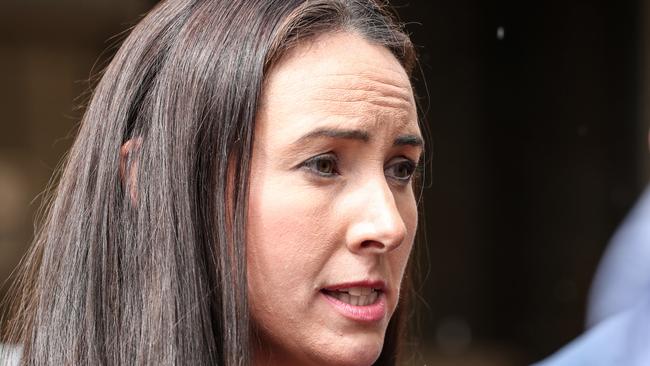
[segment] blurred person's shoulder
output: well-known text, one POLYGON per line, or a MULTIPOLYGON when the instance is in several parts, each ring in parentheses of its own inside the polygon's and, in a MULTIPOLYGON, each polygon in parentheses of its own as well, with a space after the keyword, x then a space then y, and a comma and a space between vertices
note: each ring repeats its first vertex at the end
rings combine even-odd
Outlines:
POLYGON ((22 351, 21 347, 14 345, 9 345, 0 343, 0 366, 16 366, 20 364, 20 359, 22 351))
POLYGON ((620 365, 633 366, 650 365, 650 296, 637 306, 604 320, 592 328, 548 358, 533 366, 601 366, 620 365))

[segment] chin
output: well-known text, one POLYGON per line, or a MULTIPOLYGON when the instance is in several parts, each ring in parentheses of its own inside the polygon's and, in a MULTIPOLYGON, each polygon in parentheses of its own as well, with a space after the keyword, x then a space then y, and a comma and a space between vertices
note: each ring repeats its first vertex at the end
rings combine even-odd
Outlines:
POLYGON ((340 337, 336 343, 327 348, 327 353, 321 353, 321 362, 318 364, 337 366, 368 366, 373 364, 378 358, 381 353, 383 345, 383 337, 362 335, 356 336, 347 336, 340 337))
POLYGON ((336 366, 370 366, 377 360, 381 352, 381 347, 377 350, 373 349, 362 349, 356 350, 354 353, 322 355, 324 356, 317 364, 321 365, 336 366))

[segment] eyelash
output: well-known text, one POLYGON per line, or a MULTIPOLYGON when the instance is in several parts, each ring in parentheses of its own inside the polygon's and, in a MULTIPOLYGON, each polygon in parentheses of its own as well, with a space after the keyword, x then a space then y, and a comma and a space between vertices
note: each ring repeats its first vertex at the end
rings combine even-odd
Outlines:
MULTIPOLYGON (((300 167, 305 168, 310 172, 320 177, 331 178, 341 174, 338 168, 338 159, 336 155, 332 153, 326 153, 311 158, 302 163, 300 167), (318 165, 323 163, 328 163, 332 165, 327 167, 328 172, 324 172, 320 169, 326 167, 322 165, 318 165)), ((400 157, 399 161, 390 165, 384 169, 385 172, 397 168, 405 168, 406 172, 405 176, 399 177, 395 174, 388 176, 399 184, 404 185, 409 183, 413 177, 417 169, 417 163, 405 157, 400 157)))

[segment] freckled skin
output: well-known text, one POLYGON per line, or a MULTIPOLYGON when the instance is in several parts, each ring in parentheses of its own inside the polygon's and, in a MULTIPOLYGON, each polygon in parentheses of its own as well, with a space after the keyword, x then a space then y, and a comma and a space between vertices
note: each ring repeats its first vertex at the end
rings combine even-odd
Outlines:
POLYGON ((420 136, 415 105, 408 77, 396 58, 386 48, 372 44, 352 33, 336 33, 322 36, 293 50, 272 69, 265 85, 257 119, 252 159, 247 234, 248 287, 252 318, 260 336, 261 345, 254 350, 255 365, 371 365, 380 354, 388 322, 397 304, 400 285, 412 246, 417 224, 417 207, 411 183, 400 185, 386 175, 386 170, 396 159, 405 158, 418 162, 422 147, 393 145, 396 136, 407 134, 420 136), (378 277, 386 282, 387 315, 380 321, 368 324, 345 318, 325 300, 319 290, 328 285, 361 280, 378 277), (324 137, 295 146, 295 141, 316 128, 343 128, 366 131, 369 137, 367 141, 324 137), (322 177, 300 164, 323 153, 336 154, 338 174, 333 177, 322 177))

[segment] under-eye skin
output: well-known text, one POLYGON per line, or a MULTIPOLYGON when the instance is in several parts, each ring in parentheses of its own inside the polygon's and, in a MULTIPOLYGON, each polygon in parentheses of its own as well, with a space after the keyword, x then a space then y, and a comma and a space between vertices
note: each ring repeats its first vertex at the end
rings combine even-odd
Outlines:
POLYGON ((300 164, 299 168, 303 168, 316 175, 320 177, 331 178, 340 175, 340 173, 338 170, 338 161, 336 156, 332 153, 325 153, 311 158, 300 164))
POLYGON ((393 160, 393 162, 385 168, 385 175, 389 178, 401 185, 405 185, 410 182, 417 168, 417 164, 411 160, 407 158, 402 157, 393 160))

